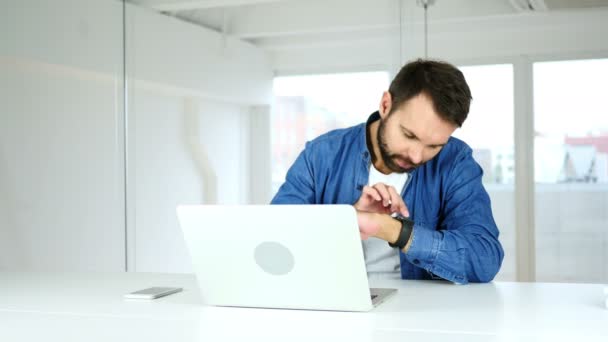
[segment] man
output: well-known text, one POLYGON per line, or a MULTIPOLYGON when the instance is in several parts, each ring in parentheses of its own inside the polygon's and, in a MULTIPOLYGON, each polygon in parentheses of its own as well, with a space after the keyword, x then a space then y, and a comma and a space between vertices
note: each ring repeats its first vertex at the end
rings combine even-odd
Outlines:
POLYGON ((286 179, 271 204, 351 204, 356 207, 368 273, 382 275, 400 272, 403 279, 430 279, 441 278, 460 284, 491 281, 500 269, 504 254, 498 238, 499 233, 493 218, 489 197, 482 184, 482 170, 472 157, 472 148, 450 135, 466 120, 471 100, 470 90, 462 73, 449 63, 426 60, 418 60, 404 65, 382 97, 379 110, 371 115, 365 124, 329 132, 309 142, 287 173, 286 179))

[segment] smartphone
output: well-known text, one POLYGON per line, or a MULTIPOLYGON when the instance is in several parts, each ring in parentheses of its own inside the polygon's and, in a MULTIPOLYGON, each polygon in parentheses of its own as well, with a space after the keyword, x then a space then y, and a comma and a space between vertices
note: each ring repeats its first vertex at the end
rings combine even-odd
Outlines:
POLYGON ((170 287, 152 287, 144 289, 123 295, 125 299, 145 299, 149 300, 154 299, 165 296, 182 291, 182 288, 170 287))

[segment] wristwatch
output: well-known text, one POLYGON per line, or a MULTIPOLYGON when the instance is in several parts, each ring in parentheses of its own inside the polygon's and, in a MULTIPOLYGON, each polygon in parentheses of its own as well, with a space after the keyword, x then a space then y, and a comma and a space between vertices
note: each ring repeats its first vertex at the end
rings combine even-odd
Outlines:
POLYGON ((414 225, 414 221, 402 215, 397 213, 390 216, 401 222, 401 229, 397 240, 393 243, 389 242, 389 246, 401 250, 406 246, 411 236, 414 225))

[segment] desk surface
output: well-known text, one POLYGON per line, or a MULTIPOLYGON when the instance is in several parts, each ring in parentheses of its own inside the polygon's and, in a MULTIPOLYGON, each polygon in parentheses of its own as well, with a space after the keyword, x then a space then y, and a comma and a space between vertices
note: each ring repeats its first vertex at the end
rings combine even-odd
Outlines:
POLYGON ((220 341, 224 340, 305 341, 345 340, 354 341, 385 341, 399 339, 434 341, 558 341, 582 338, 586 341, 608 341, 608 311, 604 306, 604 285, 583 284, 509 283, 472 284, 463 286, 437 281, 409 281, 398 279, 374 280, 372 286, 399 288, 398 294, 369 313, 320 312, 293 310, 207 307, 203 305, 193 275, 130 273, 108 274, 29 273, 0 273, 0 341, 220 341), (152 301, 128 301, 123 299, 123 294, 151 286, 176 286, 184 288, 183 292, 152 301))

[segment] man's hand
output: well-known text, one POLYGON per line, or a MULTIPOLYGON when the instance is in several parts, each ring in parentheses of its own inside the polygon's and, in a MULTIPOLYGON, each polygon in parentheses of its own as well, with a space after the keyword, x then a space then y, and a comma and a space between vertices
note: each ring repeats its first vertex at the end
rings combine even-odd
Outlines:
POLYGON ((380 224, 376 217, 373 217, 377 214, 357 210, 357 216, 361 239, 365 240, 372 236, 375 236, 380 230, 380 224))
POLYGON ((370 237, 376 237, 384 240, 393 244, 398 239, 401 228, 400 222, 385 214, 374 213, 362 211, 357 211, 357 216, 361 239, 365 240, 370 237))
POLYGON ((394 187, 382 183, 378 183, 372 186, 365 186, 362 190, 362 194, 358 201, 353 205, 358 211, 362 211, 374 213, 387 214, 398 212, 404 216, 409 217, 409 211, 403 200, 394 187))

